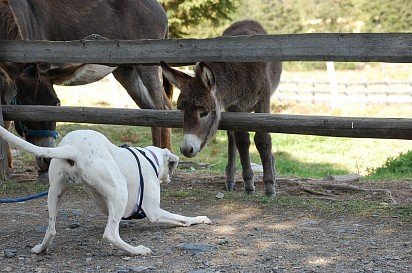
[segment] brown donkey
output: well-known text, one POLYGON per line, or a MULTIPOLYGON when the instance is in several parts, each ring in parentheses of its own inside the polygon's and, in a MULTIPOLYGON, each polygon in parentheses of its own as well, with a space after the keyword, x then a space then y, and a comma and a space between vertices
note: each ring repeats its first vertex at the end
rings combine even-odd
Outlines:
MULTIPOLYGON (((232 112, 247 112, 270 113, 270 98, 279 84, 282 68, 281 62, 259 63, 246 63, 200 62, 195 67, 195 77, 191 76, 171 68, 167 64, 162 63, 163 72, 166 78, 178 87, 181 91, 177 104, 178 109, 182 111, 184 116, 184 137, 180 149, 183 155, 187 157, 194 157, 200 152, 216 132, 219 124, 221 112, 224 110, 232 112)), ((253 173, 250 162, 249 151, 250 142, 249 133, 245 131, 228 131, 228 163, 226 169, 226 188, 229 192, 235 189, 235 171, 236 147, 239 152, 243 173, 244 184, 246 193, 255 193, 255 188, 253 178, 253 173)), ((275 160, 271 150, 271 135, 266 132, 256 132, 254 140, 260 155, 264 171, 263 178, 265 185, 265 193, 270 196, 275 195, 275 160)), ((224 31, 223 36, 256 35, 263 35, 267 34, 261 25, 254 21, 240 21, 232 25, 224 31)))
MULTIPOLYGON (((167 16, 160 3, 155 0, 95 0, 91 1, 77 0, 0 0, 0 39, 11 40, 78 40, 95 34, 112 40, 163 39, 168 37, 168 25, 167 16)), ((15 102, 24 105, 59 105, 60 102, 52 85, 80 85, 97 81, 111 73, 126 90, 140 108, 165 110, 171 108, 171 103, 162 85, 161 68, 157 65, 144 66, 140 65, 120 65, 116 67, 110 67, 102 65, 77 63, 69 64, 48 64, 40 63, 28 64, 0 63, 0 67, 13 82, 18 91, 15 102)), ((16 123, 16 131, 28 141, 36 145, 51 147, 55 146, 56 126, 55 122, 34 122, 22 121, 16 123)), ((170 129, 154 127, 152 131, 152 139, 155 146, 171 148, 170 129)), ((40 169, 46 171, 48 167, 49 159, 37 158, 40 169)), ((10 103, 15 94, 13 90, 2 96, 10 99, 4 103, 10 103)))

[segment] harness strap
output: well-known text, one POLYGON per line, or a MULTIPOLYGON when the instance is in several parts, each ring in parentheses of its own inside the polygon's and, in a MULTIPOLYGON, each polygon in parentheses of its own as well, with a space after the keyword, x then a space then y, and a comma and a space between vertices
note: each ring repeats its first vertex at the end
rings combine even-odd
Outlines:
POLYGON ((141 165, 138 157, 134 151, 126 144, 124 144, 119 147, 121 147, 127 149, 135 158, 137 162, 139 172, 140 190, 139 192, 137 205, 135 210, 132 215, 126 218, 121 218, 124 220, 138 219, 142 219, 146 217, 146 215, 142 208, 143 197, 144 187, 143 177, 141 169, 141 165))
POLYGON ((159 166, 160 169, 160 165, 158 159, 156 155, 153 151, 148 148, 145 149, 148 150, 156 162, 157 166, 159 166))
MULTIPOLYGON (((154 163, 153 162, 146 154, 145 152, 141 150, 136 148, 136 150, 140 152, 147 160, 151 165, 153 168, 155 172, 157 177, 159 177, 159 175, 154 163)), ((152 153, 149 149, 149 153, 150 151, 152 154, 153 155, 154 155, 153 152, 152 153)), ((158 159, 154 156, 155 160, 156 160, 158 159)))

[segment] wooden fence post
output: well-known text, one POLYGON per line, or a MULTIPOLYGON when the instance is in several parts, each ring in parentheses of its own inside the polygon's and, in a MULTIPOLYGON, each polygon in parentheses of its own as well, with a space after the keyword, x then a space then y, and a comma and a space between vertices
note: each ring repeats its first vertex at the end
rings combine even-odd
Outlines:
MULTIPOLYGON (((3 181, 7 180, 9 177, 8 157, 8 151, 9 147, 7 142, 6 142, 2 139, 0 139, 0 180, 3 181)), ((3 114, 1 107, 1 95, 0 98, 0 126, 4 127, 4 123, 3 114)))

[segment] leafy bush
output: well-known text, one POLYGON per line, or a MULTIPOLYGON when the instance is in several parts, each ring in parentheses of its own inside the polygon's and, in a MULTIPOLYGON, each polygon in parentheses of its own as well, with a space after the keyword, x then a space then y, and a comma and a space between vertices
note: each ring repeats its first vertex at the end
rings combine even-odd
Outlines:
POLYGON ((388 179, 389 178, 405 177, 412 180, 412 150, 405 153, 401 153, 398 157, 394 158, 388 158, 386 162, 380 167, 372 169, 368 177, 373 179, 378 178, 388 179))

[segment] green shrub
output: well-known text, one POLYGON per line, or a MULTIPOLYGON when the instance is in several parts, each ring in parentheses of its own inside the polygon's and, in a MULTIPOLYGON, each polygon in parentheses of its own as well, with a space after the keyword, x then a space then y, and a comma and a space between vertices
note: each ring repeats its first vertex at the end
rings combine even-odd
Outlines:
POLYGON ((403 177, 403 178, 412 179, 412 150, 405 153, 401 153, 398 157, 394 158, 390 157, 381 167, 371 169, 371 171, 368 177, 373 178, 383 178, 383 179, 403 177))

